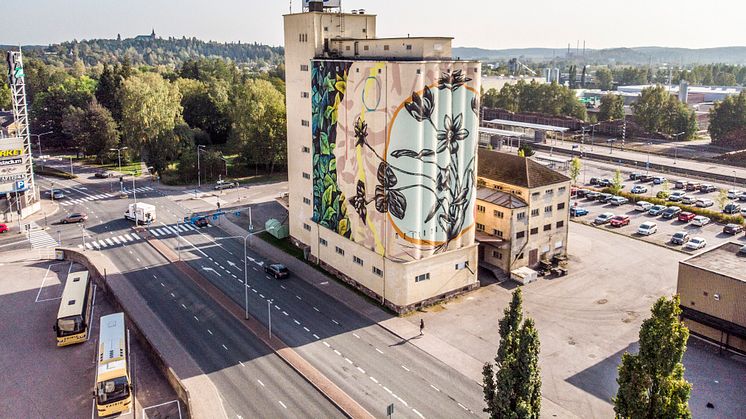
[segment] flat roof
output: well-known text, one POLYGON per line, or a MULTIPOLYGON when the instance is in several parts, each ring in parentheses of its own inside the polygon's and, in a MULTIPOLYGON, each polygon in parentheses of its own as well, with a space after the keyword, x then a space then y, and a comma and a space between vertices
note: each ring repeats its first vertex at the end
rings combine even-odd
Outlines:
POLYGON ((409 36, 407 37, 401 36, 399 37, 387 37, 365 38, 340 37, 330 38, 329 37, 330 41, 378 41, 401 40, 453 40, 455 37, 437 36, 409 36))
POLYGON ((395 57, 385 56, 381 57, 375 56, 341 56, 333 58, 317 57, 310 60, 313 61, 341 62, 373 62, 377 63, 382 61, 387 62, 395 62, 399 63, 403 62, 410 63, 423 63, 421 64, 437 62, 452 63, 470 63, 475 64, 481 62, 478 60, 470 60, 456 59, 449 57, 425 58, 419 57, 395 57))
POLYGON ((528 123, 508 120, 500 119, 495 119, 484 122, 508 126, 538 130, 547 131, 565 132, 569 130, 569 128, 549 125, 528 123))
POLYGON ((483 127, 479 127, 479 131, 481 134, 498 135, 509 137, 520 137, 525 135, 525 134, 518 132, 506 130, 491 128, 483 127))
POLYGON ((485 201, 504 208, 515 209, 527 207, 527 203, 522 199, 510 193, 495 189, 481 186, 477 188, 477 200, 485 201))
POLYGON ((746 254, 738 252, 744 244, 734 242, 727 242, 693 256, 680 262, 680 263, 726 276, 746 283, 746 254))

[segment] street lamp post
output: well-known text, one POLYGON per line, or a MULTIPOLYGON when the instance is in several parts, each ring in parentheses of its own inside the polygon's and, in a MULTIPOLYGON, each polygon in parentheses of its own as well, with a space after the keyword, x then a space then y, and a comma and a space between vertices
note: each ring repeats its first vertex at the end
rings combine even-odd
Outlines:
POLYGON ((648 175, 650 163, 650 146, 652 146, 652 142, 647 142, 646 144, 649 146, 647 150, 647 156, 646 171, 646 175, 648 175))
POLYGON ((736 172, 737 171, 733 170, 733 190, 737 189, 736 188, 736 172))
POLYGON ((609 144, 609 153, 612 154, 613 150, 613 143, 617 140, 614 138, 610 139, 607 140, 607 141, 609 144))
MULTIPOLYGON (((52 134, 53 132, 54 131, 49 131, 39 134, 29 134, 29 136, 36 136, 37 138, 37 142, 39 150, 39 158, 41 161, 42 157, 42 150, 41 145, 40 138, 45 135, 52 134)), ((44 167, 44 162, 42 159, 42 167, 44 167)))
POLYGON ((197 154, 198 174, 198 190, 201 186, 201 178, 200 159, 200 151, 204 151, 205 145, 197 145, 197 154))
POLYGON ((599 123, 595 123, 597 124, 590 125, 591 131, 591 148, 592 152, 594 150, 593 145, 594 147, 595 131, 595 127, 601 124, 599 123))
POLYGON ((216 240, 229 239, 242 239, 244 243, 244 297, 245 315, 245 319, 249 319, 248 312, 248 267, 247 263, 248 257, 247 250, 247 246, 249 238, 256 233, 252 232, 244 236, 237 236, 221 237, 216 240))
POLYGON ((271 305, 273 301, 274 300, 269 299, 267 300, 268 308, 268 327, 269 337, 270 341, 272 337, 271 315, 271 305))
POLYGON ((676 142, 680 136, 686 134, 685 132, 679 132, 681 133, 674 134, 673 137, 675 138, 674 145, 675 156, 674 157, 674 164, 677 164, 677 152, 678 148, 676 142))
POLYGON ((108 150, 113 151, 117 151, 118 161, 118 170, 121 174, 121 151, 124 150, 128 149, 128 147, 121 147, 117 148, 111 148, 108 150))

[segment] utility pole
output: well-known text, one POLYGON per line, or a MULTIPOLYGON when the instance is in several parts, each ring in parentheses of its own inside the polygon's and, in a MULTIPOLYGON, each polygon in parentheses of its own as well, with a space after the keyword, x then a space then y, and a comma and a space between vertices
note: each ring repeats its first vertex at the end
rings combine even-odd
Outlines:
POLYGON ((198 190, 201 186, 201 178, 200 159, 200 152, 204 149, 205 145, 197 145, 197 155, 198 175, 198 190))

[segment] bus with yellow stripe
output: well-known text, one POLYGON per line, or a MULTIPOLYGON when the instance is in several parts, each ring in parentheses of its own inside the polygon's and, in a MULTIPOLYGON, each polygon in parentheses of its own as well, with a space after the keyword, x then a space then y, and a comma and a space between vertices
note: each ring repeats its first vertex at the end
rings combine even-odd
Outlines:
POLYGON ((56 333, 57 346, 65 346, 86 341, 89 336, 89 330, 93 306, 93 292, 87 271, 69 273, 63 292, 56 320, 53 329, 56 333))
POLYGON ((116 313, 100 317, 100 324, 96 378, 94 391, 97 414, 102 417, 128 411, 132 405, 132 388, 129 370, 128 347, 126 339, 124 317, 124 313, 116 313))

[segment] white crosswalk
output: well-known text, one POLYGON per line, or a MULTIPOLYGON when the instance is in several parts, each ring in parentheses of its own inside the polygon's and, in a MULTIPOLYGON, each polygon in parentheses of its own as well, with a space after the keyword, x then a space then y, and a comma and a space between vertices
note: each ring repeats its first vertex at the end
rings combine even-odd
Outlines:
MULTIPOLYGON (((64 199, 60 201, 60 205, 65 206, 80 205, 88 202, 113 198, 117 196, 112 193, 102 193, 94 195, 89 194, 80 198, 72 199, 64 199)), ((137 193, 143 193, 154 190, 154 188, 148 186, 146 187, 140 187, 133 189, 137 193)), ((74 189, 72 190, 67 189, 62 192, 70 195, 73 192, 81 192, 74 189)), ((125 188, 125 192, 131 193, 132 189, 126 190, 125 188)))
POLYGON ((58 242, 45 230, 41 230, 38 225, 34 222, 31 223, 31 229, 27 235, 33 249, 42 248, 46 248, 58 246, 58 242))
MULTIPOLYGON (((90 250, 99 250, 117 246, 125 245, 131 243, 142 240, 142 239, 137 233, 131 232, 105 238, 95 238, 86 242, 85 245, 81 244, 76 245, 79 248, 86 248, 90 250)), ((187 224, 181 224, 177 225, 173 225, 156 228, 150 228, 149 231, 154 237, 159 237, 179 234, 176 232, 186 232, 199 230, 197 227, 187 224)), ((47 234, 52 242, 51 246, 55 246, 58 244, 47 234)), ((38 238, 37 241, 41 242, 42 238, 38 238)))

